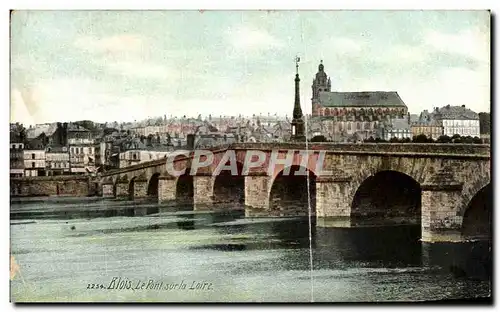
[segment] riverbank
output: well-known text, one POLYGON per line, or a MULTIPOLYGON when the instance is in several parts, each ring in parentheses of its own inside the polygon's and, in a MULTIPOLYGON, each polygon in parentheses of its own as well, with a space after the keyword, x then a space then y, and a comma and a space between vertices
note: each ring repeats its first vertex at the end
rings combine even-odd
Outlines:
POLYGON ((87 176, 41 176, 39 177, 30 177, 10 178, 10 192, 11 198, 36 197, 48 197, 52 196, 67 197, 85 197, 99 195, 99 188, 97 180, 95 178, 87 176))

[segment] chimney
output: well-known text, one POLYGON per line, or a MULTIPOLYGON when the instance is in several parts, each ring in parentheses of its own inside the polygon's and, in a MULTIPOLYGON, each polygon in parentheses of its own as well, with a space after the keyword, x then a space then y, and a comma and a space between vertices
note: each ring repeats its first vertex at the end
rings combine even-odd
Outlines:
POLYGON ((63 127, 62 131, 63 137, 63 143, 61 144, 66 145, 68 144, 67 133, 68 135, 68 123, 64 122, 66 123, 63 123, 63 127))
POLYGON ((462 105, 462 108, 465 108, 465 105, 462 105))
POLYGON ((63 133, 62 124, 59 122, 56 123, 56 128, 57 144, 59 145, 63 145, 63 133))
POLYGON ((190 149, 194 149, 195 135, 193 134, 188 134, 187 137, 187 148, 190 149))

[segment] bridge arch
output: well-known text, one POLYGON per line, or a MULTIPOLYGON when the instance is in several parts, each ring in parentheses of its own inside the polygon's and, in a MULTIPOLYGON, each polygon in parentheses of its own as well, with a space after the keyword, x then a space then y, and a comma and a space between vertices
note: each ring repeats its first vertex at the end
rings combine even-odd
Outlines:
POLYGON ((132 177, 129 182, 128 185, 128 198, 129 200, 133 200, 134 198, 134 189, 136 177, 132 177))
POLYGON ((489 240, 491 239, 492 225, 492 212, 493 208, 492 199, 492 185, 489 183, 481 189, 473 196, 464 213, 463 218, 461 232, 463 239, 472 239, 489 240))
POLYGON ((229 170, 223 170, 217 175, 215 177, 213 188, 214 202, 219 203, 244 204, 245 183, 245 179, 242 174, 243 168, 243 164, 240 162, 236 162, 237 170, 237 175, 232 175, 232 172, 229 170))
POLYGON ((176 194, 175 198, 179 204, 188 206, 193 208, 194 200, 194 185, 193 176, 190 174, 191 168, 187 167, 184 174, 180 175, 176 180, 176 194))
POLYGON ((408 174, 392 170, 383 170, 371 175, 358 184, 352 199, 351 208, 351 219, 356 223, 362 220, 368 222, 390 222, 420 224, 421 220, 421 188, 419 183, 408 174))
POLYGON ((159 179, 160 173, 155 173, 149 178, 148 182, 147 195, 150 196, 154 197, 158 197, 158 191, 159 179))
POLYGON ((315 214, 316 198, 316 174, 310 169, 296 165, 290 167, 289 175, 284 174, 285 168, 280 171, 272 181, 271 187, 269 189, 269 200, 270 214, 273 216, 307 216, 309 212, 308 208, 309 200, 309 193, 311 197, 310 201, 312 213, 315 214))

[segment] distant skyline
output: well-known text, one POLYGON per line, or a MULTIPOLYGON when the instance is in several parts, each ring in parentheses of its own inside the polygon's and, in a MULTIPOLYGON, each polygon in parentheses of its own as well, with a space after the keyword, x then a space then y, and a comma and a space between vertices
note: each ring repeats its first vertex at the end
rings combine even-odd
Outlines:
POLYGON ((11 17, 11 122, 34 124, 59 121, 92 120, 97 122, 130 121, 166 115, 206 116, 267 114, 292 115, 294 95, 295 56, 300 55, 301 102, 304 113, 311 112, 311 83, 321 59, 332 82, 332 91, 397 91, 412 113, 447 105, 464 105, 477 112, 490 112, 490 15, 488 11, 201 11, 14 11, 11 17))

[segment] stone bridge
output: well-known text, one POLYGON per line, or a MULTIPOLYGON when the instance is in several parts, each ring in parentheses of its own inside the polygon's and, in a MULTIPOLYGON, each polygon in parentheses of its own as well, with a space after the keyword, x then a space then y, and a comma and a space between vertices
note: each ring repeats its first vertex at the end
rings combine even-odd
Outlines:
POLYGON ((271 144, 255 143, 236 143, 223 148, 212 149, 214 157, 210 165, 191 172, 196 161, 207 161, 207 156, 200 156, 200 151, 193 151, 189 154, 176 156, 172 167, 177 170, 186 169, 184 174, 177 176, 170 173, 166 158, 104 173, 101 179, 103 196, 132 199, 145 198, 157 198, 159 203, 188 203, 195 210, 219 209, 223 207, 244 208, 246 217, 271 216, 297 216, 310 214, 315 216, 317 226, 347 227, 383 223, 413 223, 422 225, 422 241, 461 241, 490 235, 492 206, 490 176, 490 146, 473 144, 353 144, 311 143, 306 147, 304 143, 271 144), (264 152, 265 158, 260 166, 244 170, 244 164, 249 161, 256 162, 258 150, 264 152), (216 171, 219 163, 229 164, 228 160, 236 163, 237 175, 232 175, 230 170, 216 171), (279 160, 269 171, 269 164, 273 157, 279 160), (302 157, 305 149, 310 157, 302 157))

